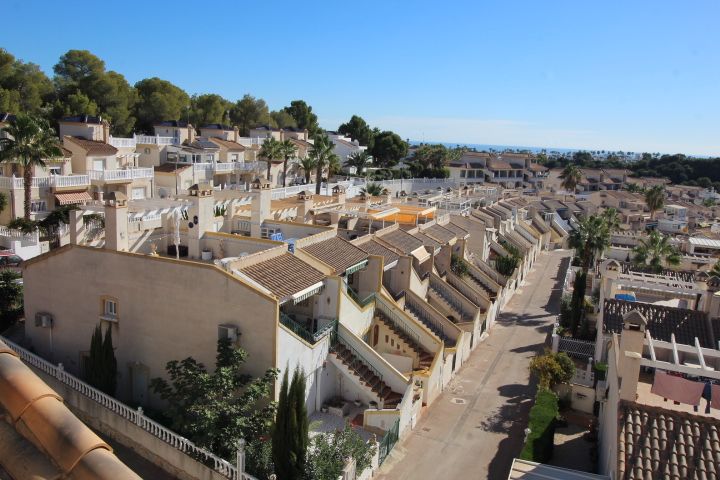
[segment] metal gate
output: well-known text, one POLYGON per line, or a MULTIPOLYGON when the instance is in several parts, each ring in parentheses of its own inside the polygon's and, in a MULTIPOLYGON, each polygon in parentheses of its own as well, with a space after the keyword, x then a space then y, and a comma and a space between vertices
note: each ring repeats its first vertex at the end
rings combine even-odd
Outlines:
POLYGON ((561 337, 559 340, 558 351, 567 353, 570 357, 586 359, 594 356, 595 348, 595 343, 593 342, 580 340, 561 337))
POLYGON ((388 431, 380 443, 379 448, 379 465, 382 465, 385 460, 389 454, 396 444, 399 438, 399 418, 388 431))

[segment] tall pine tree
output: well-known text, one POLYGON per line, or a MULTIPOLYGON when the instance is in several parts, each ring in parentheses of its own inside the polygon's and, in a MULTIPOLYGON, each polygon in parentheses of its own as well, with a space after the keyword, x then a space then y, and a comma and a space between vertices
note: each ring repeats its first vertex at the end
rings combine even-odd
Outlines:
POLYGON ((95 328, 92 335, 90 348, 88 370, 86 373, 86 381, 92 386, 101 390, 101 380, 102 376, 101 371, 101 367, 103 352, 103 340, 102 335, 101 326, 99 323, 95 328))
POLYGON ((112 338, 112 325, 108 325, 108 328, 106 329, 105 336, 102 348, 103 352, 102 358, 102 363, 104 384, 102 390, 109 395, 114 396, 115 394, 117 382, 117 360, 114 353, 112 338))
POLYGON ((89 364, 87 375, 87 382, 92 386, 109 395, 114 396, 116 391, 117 363, 112 342, 112 329, 110 325, 106 330, 104 340, 103 337, 101 324, 98 324, 93 332, 91 340, 89 364))

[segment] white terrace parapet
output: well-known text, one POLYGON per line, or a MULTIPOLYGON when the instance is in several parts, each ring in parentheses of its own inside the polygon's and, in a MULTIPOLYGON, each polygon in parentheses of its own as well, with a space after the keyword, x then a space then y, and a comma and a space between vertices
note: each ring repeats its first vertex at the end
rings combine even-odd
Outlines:
POLYGON ((0 225, 0 236, 5 237, 14 238, 32 242, 37 243, 39 242, 39 233, 37 230, 31 233, 26 234, 18 230, 9 229, 8 227, 0 225))
POLYGON ((240 137, 237 143, 244 146, 249 147, 253 145, 262 145, 263 141, 265 140, 264 138, 250 137, 240 137))
POLYGON ((180 145, 179 138, 166 136, 154 135, 156 136, 144 135, 135 135, 134 138, 137 144, 154 145, 162 146, 163 145, 180 145))
POLYGON ((111 136, 110 139, 109 144, 116 148, 136 148, 136 138, 116 138, 111 136))
POLYGON ((132 168, 134 169, 120 170, 91 170, 87 172, 92 180, 108 181, 123 180, 128 180, 144 178, 154 178, 154 169, 150 168, 132 168))
POLYGON ((237 467, 206 450, 197 446, 189 440, 164 427, 142 414, 142 409, 135 410, 89 385, 65 371, 61 363, 56 366, 8 340, 4 337, 0 337, 4 343, 19 356, 22 361, 52 377, 105 408, 110 410, 124 419, 134 424, 178 450, 192 457, 198 458, 203 463, 209 462, 213 469, 225 477, 232 480, 255 480, 253 477, 243 472, 239 472, 237 467))
POLYGON ((678 288, 684 288, 696 290, 698 287, 694 282, 690 282, 677 279, 674 279, 664 275, 660 275, 629 271, 631 272, 619 274, 619 279, 634 282, 664 286, 678 288))
MULTIPOLYGON (((32 188, 61 187, 80 187, 90 185, 90 179, 88 175, 71 175, 67 176, 57 175, 52 175, 47 177, 33 177, 32 188)), ((0 188, 9 189, 24 189, 24 179, 15 177, 0 177, 0 188)))

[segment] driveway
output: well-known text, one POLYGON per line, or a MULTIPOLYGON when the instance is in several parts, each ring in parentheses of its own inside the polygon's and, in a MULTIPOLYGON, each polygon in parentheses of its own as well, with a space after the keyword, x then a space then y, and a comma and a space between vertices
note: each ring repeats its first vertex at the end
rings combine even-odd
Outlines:
POLYGON ((489 337, 477 347, 455 377, 431 406, 405 441, 396 447, 380 469, 379 478, 390 480, 410 480, 439 478, 506 479, 513 459, 521 450, 529 412, 537 389, 537 383, 528 379, 527 368, 530 358, 548 345, 553 323, 559 311, 559 304, 565 271, 569 263, 571 252, 559 250, 542 254, 536 262, 522 287, 518 291, 490 331, 489 337))

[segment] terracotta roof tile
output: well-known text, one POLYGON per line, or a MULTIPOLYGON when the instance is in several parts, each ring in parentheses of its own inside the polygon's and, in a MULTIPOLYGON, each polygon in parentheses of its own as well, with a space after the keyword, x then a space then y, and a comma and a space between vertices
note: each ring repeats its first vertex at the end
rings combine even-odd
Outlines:
POLYGON ((469 232, 461 227, 457 225, 452 222, 449 222, 449 223, 443 226, 445 228, 453 232, 459 239, 466 238, 469 234, 469 232))
POLYGON ((326 278, 324 274, 290 253, 284 253, 278 256, 241 269, 242 273, 269 290, 276 298, 281 299, 299 292, 320 282, 326 278))
POLYGON ((409 255, 413 251, 423 246, 424 245, 422 241, 403 231, 398 229, 378 236, 379 239, 389 244, 400 251, 405 255, 409 255))
POLYGON ((336 236, 327 240, 316 243, 302 248, 302 250, 317 258, 323 262, 329 265, 338 272, 343 272, 348 268, 358 264, 368 258, 368 253, 340 237, 336 236))
POLYGON ((720 429, 720 420, 710 417, 675 411, 659 407, 653 407, 625 401, 621 401, 618 406, 618 420, 617 439, 618 465, 617 476, 618 480, 635 479, 659 480, 666 478, 713 478, 704 474, 708 467, 713 468, 717 463, 718 444, 717 440, 720 429), (669 474, 674 471, 674 475, 669 474))
POLYGON ((489 168, 494 169, 513 169, 514 167, 509 164, 510 163, 498 162, 493 162, 492 166, 489 168))
POLYGON ((605 299, 603 325, 605 334, 622 333, 624 315, 633 310, 639 311, 648 320, 647 329, 654 339, 670 342, 672 333, 678 343, 694 346, 696 336, 703 348, 715 348, 711 339, 711 333, 708 326, 707 316, 706 312, 614 299, 605 299))
POLYGON ((452 231, 442 226, 436 224, 421 231, 430 236, 438 241, 443 244, 445 244, 456 238, 456 234, 452 231))
POLYGON ((212 142, 225 147, 231 150, 239 150, 243 151, 246 150, 246 147, 235 142, 215 137, 206 137, 212 142))
POLYGON ((429 247, 433 249, 439 249, 443 244, 439 242, 432 237, 421 232, 414 233, 412 236, 418 239, 422 242, 424 246, 429 247))
POLYGON ((368 254, 382 256, 384 259, 386 266, 391 263, 399 259, 399 255, 392 250, 374 240, 372 240, 359 245, 357 246, 368 253, 368 254))
POLYGON ((548 167, 546 167, 542 165, 534 163, 532 163, 529 165, 529 169, 535 171, 545 171, 549 170, 548 167))
POLYGON ((78 137, 70 136, 66 135, 64 138, 76 144, 86 150, 88 153, 95 154, 114 155, 119 151, 113 146, 103 142, 91 140, 88 140, 83 137, 78 137))

